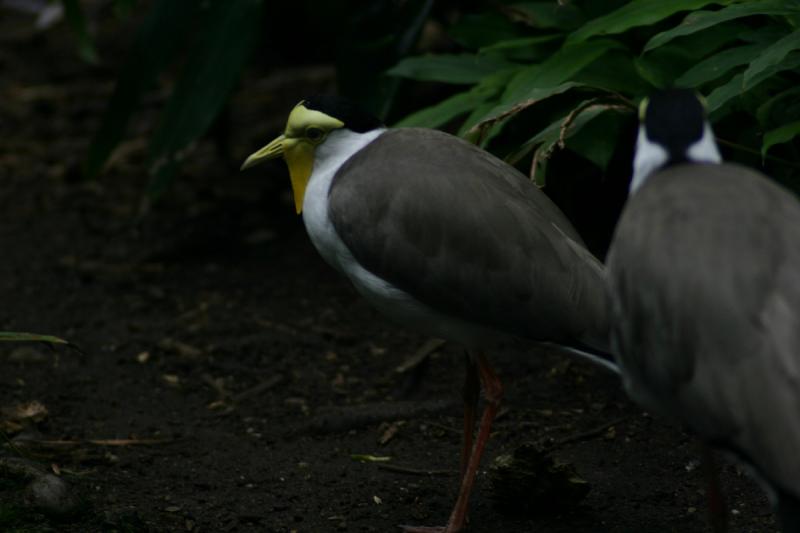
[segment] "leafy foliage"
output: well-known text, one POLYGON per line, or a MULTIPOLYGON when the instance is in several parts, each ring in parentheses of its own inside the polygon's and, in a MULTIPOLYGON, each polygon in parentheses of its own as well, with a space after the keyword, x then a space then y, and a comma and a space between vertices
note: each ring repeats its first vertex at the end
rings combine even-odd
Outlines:
POLYGON ((601 2, 577 1, 569 2, 518 2, 466 18, 448 28, 448 34, 464 48, 458 55, 426 55, 404 59, 388 72, 394 75, 422 81, 436 81, 465 87, 438 103, 407 116, 398 124, 437 127, 454 124, 460 133, 502 152, 512 162, 532 157, 532 174, 542 184, 547 161, 556 149, 568 148, 604 172, 619 145, 613 134, 632 121, 639 100, 655 89, 673 86, 694 87, 707 96, 708 106, 719 137, 734 157, 753 163, 753 154, 766 156, 772 164, 769 171, 786 180, 793 180, 798 170, 796 144, 800 105, 785 105, 798 95, 800 56, 800 2, 787 0, 711 1, 706 0, 601 2), (491 38, 480 40, 463 28, 481 26, 492 27, 491 38), (500 136, 507 139, 504 148, 491 141, 500 136), (782 157, 769 156, 779 150, 782 157))

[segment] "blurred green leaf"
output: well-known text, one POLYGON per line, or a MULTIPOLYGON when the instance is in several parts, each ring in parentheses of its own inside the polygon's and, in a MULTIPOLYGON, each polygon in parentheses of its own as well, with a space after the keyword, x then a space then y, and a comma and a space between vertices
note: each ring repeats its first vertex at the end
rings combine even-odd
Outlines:
POLYGON ((528 108, 552 96, 563 93, 581 85, 575 82, 568 82, 554 87, 532 88, 520 98, 511 102, 501 104, 495 106, 483 116, 474 118, 475 124, 469 125, 470 132, 485 128, 498 122, 503 121, 528 108))
POLYGON ((589 86, 623 94, 633 95, 644 94, 653 89, 643 78, 636 67, 634 60, 626 50, 618 50, 614 49, 606 53, 600 61, 592 62, 573 76, 573 80, 589 86))
POLYGON ((643 51, 647 52, 663 45, 677 37, 689 35, 721 23, 743 17, 755 15, 786 15, 798 12, 798 5, 793 6, 784 0, 765 0, 763 1, 752 1, 735 4, 716 11, 699 11, 688 14, 680 24, 674 28, 657 34, 648 41, 643 51))
POLYGON ((543 88, 558 86, 582 70, 610 50, 621 47, 620 43, 610 40, 597 40, 590 43, 579 43, 565 46, 543 63, 527 67, 514 76, 502 98, 503 105, 513 105, 523 100, 529 99, 531 91, 537 91, 543 88))
POLYGON ((500 13, 491 11, 479 14, 465 14, 452 26, 448 30, 448 35, 458 43, 467 48, 476 50, 499 42, 526 37, 521 25, 514 23, 500 13))
POLYGON ((491 45, 486 46, 479 49, 479 54, 498 54, 508 59, 519 62, 536 62, 552 52, 555 41, 559 39, 560 35, 554 34, 552 35, 545 35, 500 41, 491 45))
POLYGON ((98 56, 88 29, 87 21, 80 4, 78 0, 62 0, 65 16, 67 20, 78 40, 78 52, 80 57, 85 61, 91 64, 96 64, 98 61, 98 56))
POLYGON ((456 94, 431 107, 425 108, 412 114, 407 116, 394 125, 397 127, 420 127, 437 128, 446 124, 450 121, 461 115, 465 115, 478 106, 482 104, 487 100, 488 96, 472 90, 465 92, 456 94))
POLYGON ((771 122, 771 118, 773 114, 785 119, 787 107, 795 106, 800 107, 800 101, 798 101, 797 96, 800 95, 800 86, 794 86, 771 97, 757 108, 756 113, 756 117, 759 123, 762 127, 766 127, 771 122), (773 111, 778 103, 783 104, 773 113, 773 111))
MULTIPOLYGON (((566 144, 571 150, 590 161, 602 171, 605 172, 614 154, 622 128, 624 115, 619 111, 623 108, 612 106, 604 110, 601 110, 599 114, 585 123, 579 128, 575 128, 570 133, 570 139, 566 144)), ((633 113, 633 109, 629 109, 627 113, 633 113)))
POLYGON ((800 133, 800 120, 798 121, 792 122, 765 133, 761 149, 762 157, 766 156, 767 152, 772 146, 790 141, 800 133))
MULTIPOLYGON (((738 73, 726 83, 714 89, 707 99, 707 106, 710 114, 720 109, 728 102, 742 94, 745 90, 743 86, 744 73, 738 73)), ((773 65, 758 73, 751 82, 751 88, 756 86, 760 83, 777 73, 783 70, 790 70, 800 66, 800 53, 792 53, 781 63, 773 65)))
POLYGON ((0 332, 0 341, 27 342, 44 342, 54 344, 70 344, 68 341, 54 336, 19 332, 0 332))
POLYGON ((565 145, 565 141, 582 130, 588 123, 604 113, 611 111, 619 112, 627 110, 618 104, 601 103, 593 99, 582 102, 573 109, 568 114, 561 117, 539 132, 521 146, 521 151, 515 154, 515 161, 525 156, 525 152, 538 145, 547 159, 558 144, 565 145))
POLYGON ((93 178, 99 174, 108 158, 123 137, 129 120, 138 105, 141 96, 154 82, 158 73, 173 59, 176 51, 186 35, 193 27, 192 21, 199 3, 193 0, 164 0, 155 3, 137 30, 136 36, 98 129, 92 139, 84 170, 86 177, 93 178))
POLYGON ((487 76, 505 69, 513 68, 517 66, 496 55, 472 54, 448 55, 441 54, 407 58, 403 60, 387 72, 391 75, 427 81, 434 81, 457 84, 466 84, 477 83, 487 76))
POLYGON ((406 117, 394 126, 399 127, 405 127, 412 126, 436 128, 446 124, 457 117, 468 113, 477 108, 482 108, 487 101, 498 96, 512 74, 511 71, 506 70, 494 74, 485 78, 477 85, 468 91, 454 95, 438 104, 421 110, 406 117))
POLYGON ((502 7, 504 12, 514 20, 538 29, 550 29, 571 30, 576 28, 584 22, 584 16, 574 4, 549 1, 521 2, 502 7))
POLYGON ((568 36, 568 43, 580 42, 597 35, 607 35, 621 33, 631 28, 650 25, 660 21, 676 13, 700 8, 712 3, 728 3, 729 0, 673 0, 669 1, 659 0, 633 0, 620 8, 606 15, 590 21, 568 36))
POLYGON ((751 44, 727 49, 709 57, 696 64, 675 80, 675 86, 693 88, 720 77, 736 67, 750 63, 766 46, 762 44, 751 44))
POLYGON ((152 178, 148 193, 157 196, 174 177, 176 165, 171 163, 179 162, 182 152, 194 140, 205 133, 225 103, 236 83, 257 38, 263 4, 262 0, 239 0, 235 2, 226 2, 217 0, 201 11, 197 31, 202 37, 193 49, 192 53, 182 71, 150 144, 150 157, 152 178))
MULTIPOLYGON (((759 74, 769 69, 778 67, 780 71, 794 67, 779 68, 789 53, 800 48, 800 29, 787 35, 767 48, 755 59, 750 64, 744 74, 743 83, 743 88, 748 89, 757 84, 759 80, 759 74)), ((791 61, 791 59, 786 62, 787 66, 791 61)))

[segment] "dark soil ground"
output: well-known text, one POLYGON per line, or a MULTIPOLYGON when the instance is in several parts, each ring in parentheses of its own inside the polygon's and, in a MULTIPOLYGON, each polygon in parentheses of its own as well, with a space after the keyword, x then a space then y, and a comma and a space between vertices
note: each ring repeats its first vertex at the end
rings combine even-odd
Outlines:
MULTIPOLYGON (((0 329, 57 333, 77 343, 84 353, 33 345, 0 345, 0 409, 38 400, 49 414, 21 430, 4 426, 0 458, 24 457, 58 472, 85 504, 69 517, 51 518, 26 505, 25 480, 0 476, 0 531, 273 531, 278 532, 395 531, 398 524, 443 525, 457 490, 462 358, 458 346, 445 345, 416 373, 399 374, 395 369, 427 340, 384 321, 316 255, 290 205, 286 170, 280 163, 239 174, 238 161, 277 132, 293 102, 330 77, 328 67, 276 73, 266 80, 250 74, 235 96, 228 116, 230 157, 220 156, 215 142, 198 143, 176 186, 145 218, 136 216, 146 177, 144 140, 165 94, 151 97, 102 181, 81 181, 80 164, 114 82, 112 69, 88 67, 75 58, 73 41, 63 25, 40 34, 32 30, 30 18, 0 11, 0 295, 0 329), (356 461, 353 453, 392 458, 386 463, 356 461)), ((491 354, 507 396, 473 493, 470 532, 706 532, 704 481, 694 440, 678 429, 648 415, 627 400, 616 378, 585 363, 528 348, 509 347, 491 354), (578 507, 513 515, 493 505, 495 492, 485 472, 494 458, 530 442, 548 442, 553 457, 572 464, 592 488, 578 507)), ((722 467, 734 531, 773 531, 773 518, 761 490, 735 466, 722 467)), ((110 56, 125 42, 116 25, 101 35, 100 50, 110 56)))

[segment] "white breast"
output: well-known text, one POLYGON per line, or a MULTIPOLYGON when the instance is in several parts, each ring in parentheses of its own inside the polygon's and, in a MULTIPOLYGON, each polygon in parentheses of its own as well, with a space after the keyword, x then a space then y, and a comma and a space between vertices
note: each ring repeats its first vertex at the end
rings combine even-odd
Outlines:
POLYGON ((316 249, 329 264, 347 276, 361 295, 382 313, 399 323, 432 335, 458 341, 468 346, 480 346, 497 337, 498 333, 487 328, 439 313, 386 281, 363 268, 355 259, 336 231, 328 216, 329 189, 334 176, 341 166, 354 154, 385 132, 385 128, 361 134, 346 130, 334 130, 316 150, 313 169, 303 200, 303 220, 309 236, 316 249))

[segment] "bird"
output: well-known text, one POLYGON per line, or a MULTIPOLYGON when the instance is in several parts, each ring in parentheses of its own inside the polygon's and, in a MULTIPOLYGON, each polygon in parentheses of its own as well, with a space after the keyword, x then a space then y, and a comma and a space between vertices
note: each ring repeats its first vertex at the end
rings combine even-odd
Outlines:
POLYGON ((602 264, 586 248, 576 230, 556 205, 521 172, 471 143, 441 131, 423 128, 386 128, 380 120, 340 96, 322 94, 300 101, 290 112, 284 133, 245 159, 242 169, 282 156, 288 166, 296 211, 302 215, 307 234, 322 257, 350 280, 356 291, 378 310, 396 322, 429 335, 462 343, 469 357, 464 387, 464 435, 461 456, 461 484, 454 508, 445 527, 401 526, 408 532, 458 532, 465 526, 471 488, 504 390, 484 351, 500 338, 523 338, 584 356, 608 368, 616 369, 608 350, 607 302, 602 264), (477 434, 473 440, 480 386, 486 399, 477 434))
POLYGON ((610 339, 627 393, 647 409, 680 421, 711 446, 720 448, 749 466, 764 483, 784 532, 800 532, 800 299, 800 206, 795 196, 758 171, 737 164, 723 162, 700 95, 689 89, 673 89, 653 94, 642 102, 629 196, 612 238, 607 263, 610 339))

